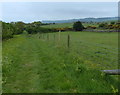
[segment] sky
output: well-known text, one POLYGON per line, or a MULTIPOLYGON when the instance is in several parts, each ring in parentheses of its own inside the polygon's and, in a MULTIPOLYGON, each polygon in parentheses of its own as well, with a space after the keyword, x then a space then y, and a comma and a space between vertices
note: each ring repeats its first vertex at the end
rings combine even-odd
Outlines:
POLYGON ((0 20, 7 22, 17 21, 30 22, 36 21, 49 20, 59 20, 76 19, 80 18, 97 17, 114 17, 118 16, 118 3, 116 2, 2 2, 0 8, 1 6, 2 11, 1 13, 0 20))

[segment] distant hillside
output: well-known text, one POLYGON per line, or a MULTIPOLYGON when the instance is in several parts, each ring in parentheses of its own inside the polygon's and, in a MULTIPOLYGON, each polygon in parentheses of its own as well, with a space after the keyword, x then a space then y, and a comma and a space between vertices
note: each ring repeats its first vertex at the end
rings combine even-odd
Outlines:
POLYGON ((41 22, 46 23, 69 23, 78 21, 85 22, 92 22, 90 21, 95 22, 97 22, 110 21, 118 20, 118 17, 106 17, 102 18, 88 18, 80 19, 76 19, 62 20, 44 20, 41 22))

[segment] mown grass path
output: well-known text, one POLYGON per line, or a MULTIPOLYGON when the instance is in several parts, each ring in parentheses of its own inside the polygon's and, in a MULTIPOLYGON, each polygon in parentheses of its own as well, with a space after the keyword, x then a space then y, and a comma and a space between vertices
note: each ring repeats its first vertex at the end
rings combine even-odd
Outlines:
POLYGON ((35 35, 29 37, 28 35, 19 35, 14 38, 7 41, 3 42, 3 90, 4 93, 57 93, 63 93, 67 92, 74 93, 93 93, 112 92, 116 93, 118 90, 117 85, 118 81, 113 78, 109 76, 107 76, 95 69, 87 68, 86 64, 84 64, 84 60, 83 58, 78 56, 75 52, 70 52, 67 49, 60 46, 53 45, 54 43, 40 39, 35 35))

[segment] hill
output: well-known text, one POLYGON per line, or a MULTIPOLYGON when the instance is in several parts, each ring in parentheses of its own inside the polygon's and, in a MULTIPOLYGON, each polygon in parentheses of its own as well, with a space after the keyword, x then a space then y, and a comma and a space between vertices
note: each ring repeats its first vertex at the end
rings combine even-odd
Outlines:
POLYGON ((78 21, 87 22, 98 22, 109 21, 118 20, 118 17, 104 17, 102 18, 88 18, 80 19, 76 19, 62 20, 44 20, 41 22, 46 23, 69 23, 78 21))

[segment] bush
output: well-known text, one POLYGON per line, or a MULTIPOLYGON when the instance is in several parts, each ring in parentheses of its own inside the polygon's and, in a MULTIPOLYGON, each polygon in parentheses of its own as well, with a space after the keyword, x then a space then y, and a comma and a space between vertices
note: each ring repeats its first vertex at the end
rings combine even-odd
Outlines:
POLYGON ((108 27, 108 23, 100 23, 98 27, 100 28, 107 29, 108 27))
POLYGON ((88 26, 85 28, 90 29, 96 29, 96 27, 94 26, 88 26))
POLYGON ((34 27, 28 26, 27 28, 26 26, 26 31, 30 34, 43 33, 54 32, 56 30, 47 28, 38 27, 34 27))
POLYGON ((109 24, 115 25, 114 24, 116 23, 114 21, 109 24))
POLYGON ((25 23, 21 22, 15 22, 15 24, 13 24, 14 28, 14 34, 19 34, 23 33, 23 32, 25 29, 25 23))
POLYGON ((8 39, 13 37, 13 35, 18 34, 24 33, 23 32, 25 29, 25 23, 21 22, 16 22, 6 23, 1 21, 2 25, 2 39, 8 39))
POLYGON ((14 32, 14 28, 11 24, 2 22, 2 39, 8 39, 13 37, 14 32))
POLYGON ((76 31, 81 31, 85 28, 84 27, 80 21, 76 22, 73 24, 73 29, 76 31))

